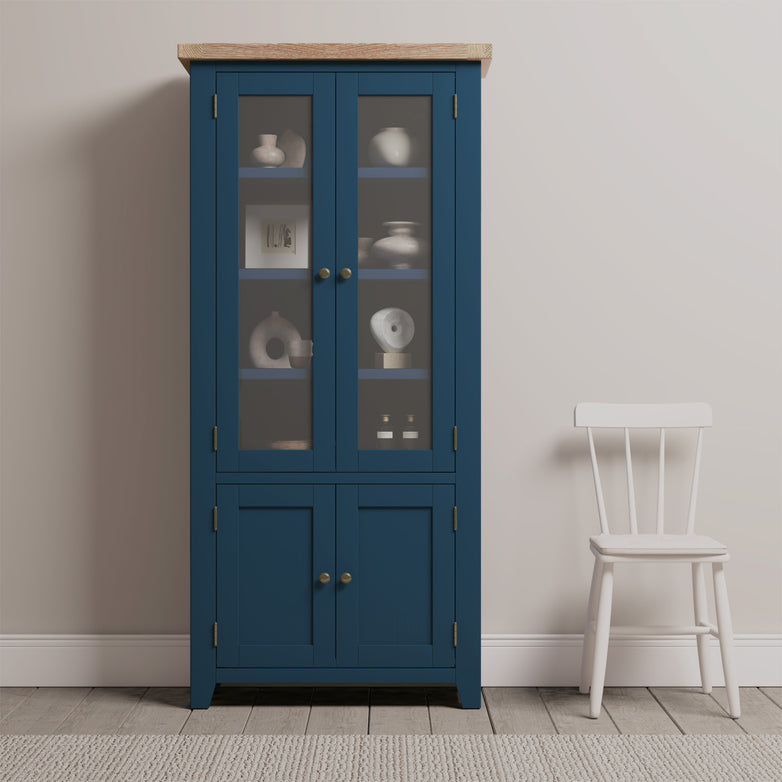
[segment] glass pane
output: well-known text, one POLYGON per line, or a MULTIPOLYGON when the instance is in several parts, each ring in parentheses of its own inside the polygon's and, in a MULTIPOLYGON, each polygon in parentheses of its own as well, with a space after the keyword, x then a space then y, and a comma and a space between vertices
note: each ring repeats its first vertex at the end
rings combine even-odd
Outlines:
POLYGON ((312 287, 311 260, 312 192, 311 180, 312 117, 311 96, 242 96, 239 100, 239 280, 239 447, 243 450, 269 449, 302 450, 312 449, 312 287))
POLYGON ((431 130, 431 96, 363 96, 359 98, 358 319, 359 399, 359 449, 431 450, 432 388, 431 182, 432 151, 431 130))

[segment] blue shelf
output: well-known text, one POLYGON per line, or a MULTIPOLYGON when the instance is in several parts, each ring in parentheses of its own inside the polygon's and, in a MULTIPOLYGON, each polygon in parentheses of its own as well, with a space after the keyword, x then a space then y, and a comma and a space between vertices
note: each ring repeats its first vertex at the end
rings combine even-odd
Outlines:
POLYGON ((239 167, 239 179, 256 178, 289 179, 305 179, 310 177, 310 168, 278 168, 246 167, 239 167))
POLYGON ((239 279, 278 280, 301 280, 308 279, 312 271, 307 268, 277 268, 273 269, 259 268, 252 268, 250 269, 239 269, 239 279))
POLYGON ((429 371, 422 369, 358 369, 358 376, 360 380, 423 380, 429 378, 429 371))
POLYGON ((303 380, 308 378, 310 373, 310 369, 276 368, 254 368, 250 369, 239 369, 239 378, 242 380, 264 380, 268 379, 283 380, 303 380))
POLYGON ((429 269, 359 269, 358 275, 359 279, 376 280, 423 280, 429 278, 429 269))
POLYGON ((421 167, 359 167, 358 172, 358 178, 370 178, 374 179, 379 178, 425 178, 429 176, 429 169, 421 167))

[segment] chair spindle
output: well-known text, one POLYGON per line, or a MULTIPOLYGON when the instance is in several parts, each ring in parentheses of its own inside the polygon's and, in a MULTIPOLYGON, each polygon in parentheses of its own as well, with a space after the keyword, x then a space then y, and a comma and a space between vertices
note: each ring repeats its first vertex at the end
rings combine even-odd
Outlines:
POLYGON ((693 534, 694 532, 696 505, 699 482, 699 477, 701 457, 703 433, 703 427, 698 428, 698 435, 692 483, 689 506, 686 534, 693 534))
POLYGON ((625 438, 625 445, 627 472, 627 484, 630 526, 631 534, 638 534, 637 517, 635 496, 634 485, 629 428, 624 428, 625 438))
POLYGON ((587 430, 593 473, 601 530, 602 534, 609 534, 609 530, 600 478, 593 435, 591 427, 587 427, 587 430))

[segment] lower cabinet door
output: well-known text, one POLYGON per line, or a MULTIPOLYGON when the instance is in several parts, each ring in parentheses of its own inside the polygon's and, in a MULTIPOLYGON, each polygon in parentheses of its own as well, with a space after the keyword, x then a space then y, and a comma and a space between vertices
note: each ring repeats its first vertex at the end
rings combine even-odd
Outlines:
POLYGON ((454 665, 454 537, 453 522, 454 488, 449 485, 361 485, 337 486, 336 608, 337 612, 337 665, 352 667, 449 667, 454 665))
POLYGON ((218 667, 329 667, 335 665, 334 569, 335 551, 335 489, 333 485, 223 485, 218 487, 217 563, 218 667), (320 581, 321 572, 330 575, 326 584, 320 581))

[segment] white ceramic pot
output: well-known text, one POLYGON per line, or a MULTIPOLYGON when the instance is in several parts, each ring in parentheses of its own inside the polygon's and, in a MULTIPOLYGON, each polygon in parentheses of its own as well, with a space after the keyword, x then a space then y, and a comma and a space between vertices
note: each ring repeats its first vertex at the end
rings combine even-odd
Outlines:
POLYGON ((411 155, 411 138, 404 127, 389 127, 381 129, 369 142, 369 157, 373 166, 408 166, 411 155))
POLYGON ((277 139, 277 134, 260 134, 258 138, 261 145, 253 149, 252 154, 257 163, 263 167, 279 167, 285 160, 285 153, 276 145, 277 139))
POLYGON ((413 234, 414 229, 420 224, 416 222, 406 221, 390 221, 382 224, 390 235, 376 241, 372 247, 373 254, 378 258, 386 262, 394 268, 402 269, 411 267, 413 262, 419 257, 421 249, 421 243, 413 234))

